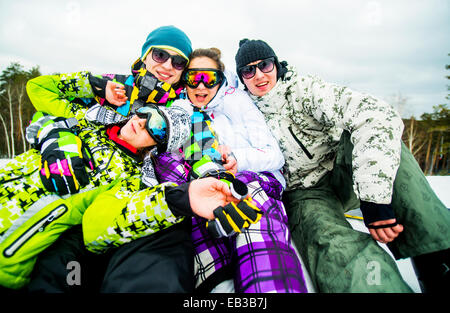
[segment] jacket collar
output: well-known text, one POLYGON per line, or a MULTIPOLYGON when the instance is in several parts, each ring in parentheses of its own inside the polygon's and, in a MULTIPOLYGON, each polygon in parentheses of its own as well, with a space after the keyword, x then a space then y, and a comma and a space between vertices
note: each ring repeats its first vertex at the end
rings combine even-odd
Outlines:
POLYGON ((208 104, 200 109, 208 113, 214 111, 223 110, 224 102, 224 98, 227 93, 231 89, 235 90, 234 89, 238 87, 238 80, 237 76, 233 73, 228 71, 224 71, 225 80, 224 81, 214 97, 208 104))
POLYGON ((289 100, 286 96, 295 90, 292 89, 297 85, 297 72, 294 66, 288 66, 288 69, 283 79, 279 79, 274 87, 268 93, 261 97, 255 96, 248 92, 249 95, 253 101, 257 106, 261 112, 266 113, 277 113, 287 104, 289 100), (291 88, 291 92, 287 91, 291 88))
POLYGON ((118 145, 124 151, 128 154, 134 157, 136 157, 138 153, 138 150, 134 147, 129 144, 125 141, 118 138, 118 136, 120 132, 121 127, 117 126, 118 125, 114 125, 107 128, 106 132, 108 136, 108 138, 118 145))

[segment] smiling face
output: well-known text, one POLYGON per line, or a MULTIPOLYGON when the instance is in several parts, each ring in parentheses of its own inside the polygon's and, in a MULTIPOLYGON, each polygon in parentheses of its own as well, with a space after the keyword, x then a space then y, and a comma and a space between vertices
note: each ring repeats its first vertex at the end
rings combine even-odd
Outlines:
MULTIPOLYGON (((275 66, 272 71, 267 73, 263 73, 259 68, 256 68, 255 74, 252 78, 248 79, 243 78, 244 83, 251 94, 261 97, 268 93, 277 83, 277 70, 275 66)), ((262 61, 258 60, 248 64, 246 65, 253 65, 257 64, 262 61)))
MULTIPOLYGON (((186 85, 188 96, 190 100, 196 107, 201 108, 208 104, 212 100, 216 94, 220 86, 220 84, 210 89, 206 88, 204 84, 200 83, 197 88, 192 88, 186 85)), ((191 60, 189 64, 189 69, 193 68, 212 69, 218 69, 216 62, 209 57, 201 56, 202 57, 197 57, 191 60)))
POLYGON ((156 143, 145 128, 146 120, 147 119, 141 118, 135 115, 121 128, 119 138, 125 141, 132 146, 139 150, 140 149, 156 145, 156 143))
MULTIPOLYGON (((152 50, 147 55, 144 61, 147 70, 152 74, 156 76, 156 78, 172 85, 179 82, 183 70, 178 70, 173 67, 171 58, 169 58, 163 63, 159 63, 153 60, 152 55, 152 50)), ((168 49, 161 49, 167 52, 171 55, 180 55, 175 52, 168 49)))

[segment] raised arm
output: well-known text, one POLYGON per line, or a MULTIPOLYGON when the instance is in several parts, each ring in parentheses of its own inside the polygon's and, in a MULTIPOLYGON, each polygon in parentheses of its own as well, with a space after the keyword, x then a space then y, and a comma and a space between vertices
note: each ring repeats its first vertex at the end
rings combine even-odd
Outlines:
POLYGON ((84 107, 73 101, 76 98, 93 98, 94 94, 91 86, 89 82, 89 72, 78 72, 58 75, 46 75, 37 77, 28 81, 27 86, 27 93, 34 107, 39 111, 47 113, 54 116, 67 117, 80 117, 84 116, 84 112, 79 112, 84 107))

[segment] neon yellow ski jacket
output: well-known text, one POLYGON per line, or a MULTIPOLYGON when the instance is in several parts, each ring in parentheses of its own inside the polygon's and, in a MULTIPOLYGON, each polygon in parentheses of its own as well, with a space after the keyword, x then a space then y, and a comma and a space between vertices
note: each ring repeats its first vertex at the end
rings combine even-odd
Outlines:
POLYGON ((10 288, 19 289, 25 286, 29 281, 37 256, 57 239, 60 234, 72 226, 82 223, 86 247, 91 251, 101 253, 112 247, 121 245, 134 239, 151 234, 181 221, 183 217, 173 215, 165 200, 166 187, 176 185, 171 183, 162 184, 152 188, 141 189, 140 176, 140 164, 137 160, 118 148, 114 142, 108 139, 105 126, 96 125, 84 120, 84 113, 87 107, 83 99, 92 99, 94 96, 88 80, 88 72, 81 72, 69 74, 43 76, 30 80, 27 85, 27 92, 36 109, 52 115, 66 117, 76 117, 79 121, 80 128, 78 136, 90 148, 96 168, 90 174, 90 184, 81 189, 79 193, 60 197, 56 194, 46 191, 41 182, 39 175, 40 156, 39 151, 32 149, 16 157, 0 171, 0 285, 10 288))

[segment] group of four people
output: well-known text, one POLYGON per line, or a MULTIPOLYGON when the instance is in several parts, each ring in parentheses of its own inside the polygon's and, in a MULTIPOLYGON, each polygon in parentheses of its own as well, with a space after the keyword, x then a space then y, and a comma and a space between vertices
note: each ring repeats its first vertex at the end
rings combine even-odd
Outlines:
POLYGON ((324 292, 410 292, 410 288, 402 279, 394 261, 376 242, 387 243, 395 258, 412 257, 427 292, 448 288, 450 213, 433 192, 416 162, 401 141, 403 125, 398 113, 385 101, 309 76, 301 76, 294 67, 280 61, 271 47, 262 40, 241 40, 235 59, 237 76, 224 68, 218 48, 192 50, 190 41, 184 32, 172 26, 163 26, 151 32, 142 47, 142 55, 132 66, 132 75, 92 75, 87 72, 37 77, 28 83, 27 92, 37 112, 27 130, 27 138, 35 148, 19 156, 0 171, 0 235, 0 284, 6 288, 51 292, 91 291, 114 292, 179 292, 210 291, 222 281, 232 278, 235 292, 309 292, 304 276, 306 272, 311 276, 315 291, 324 292), (353 230, 345 218, 345 211, 361 207, 370 235, 353 230), (67 283, 67 265, 72 261, 80 262, 83 275, 80 285, 67 283), (367 283, 368 265, 376 261, 382 271, 380 284, 367 283), (303 269, 296 250, 305 262, 303 269), (236 194, 240 182, 245 188, 236 194), (238 88, 238 79, 246 89, 238 88))

